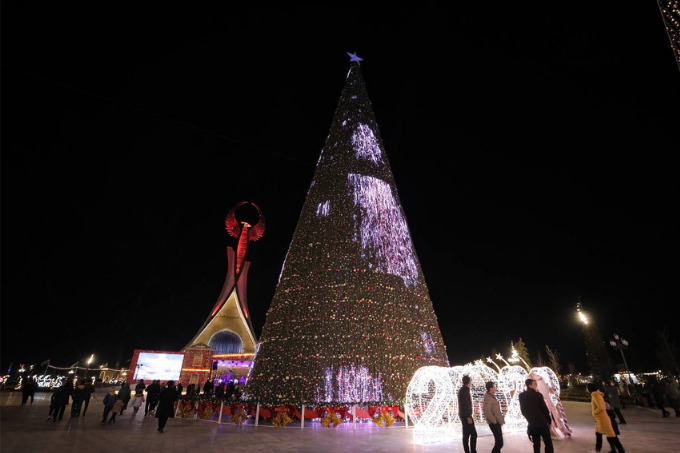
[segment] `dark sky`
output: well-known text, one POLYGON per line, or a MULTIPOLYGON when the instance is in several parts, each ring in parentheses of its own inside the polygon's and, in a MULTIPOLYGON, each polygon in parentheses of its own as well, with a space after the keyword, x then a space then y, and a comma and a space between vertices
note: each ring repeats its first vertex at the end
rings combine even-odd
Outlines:
POLYGON ((568 10, 569 4, 544 2, 539 11, 523 5, 405 6, 354 8, 347 6, 221 6, 196 9, 138 9, 118 5, 71 9, 25 1, 18 10, 3 5, 2 22, 2 373, 13 363, 37 364, 49 358, 55 366, 66 366, 95 354, 95 364, 128 365, 134 349, 180 350, 196 334, 218 297, 226 272, 226 246, 236 244, 224 229, 224 217, 239 201, 254 201, 263 210, 268 227, 262 240, 250 244, 249 304, 258 336, 349 68, 348 51, 363 57, 362 72, 452 365, 461 364, 498 350, 507 355, 511 341, 523 338, 533 358, 547 345, 559 352, 565 370, 570 362, 585 372, 584 336, 574 314, 578 296, 607 341, 616 332, 629 340, 628 363, 636 371, 655 369, 654 335, 663 326, 679 341, 678 322, 667 311, 677 303, 678 197, 677 159, 680 118, 680 74, 655 2, 637 5, 620 4, 612 10, 568 10))

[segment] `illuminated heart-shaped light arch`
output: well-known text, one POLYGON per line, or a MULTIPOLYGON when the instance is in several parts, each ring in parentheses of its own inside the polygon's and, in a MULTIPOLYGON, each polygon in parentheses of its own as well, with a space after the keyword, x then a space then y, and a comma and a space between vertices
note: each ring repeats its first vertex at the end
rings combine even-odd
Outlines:
POLYGON ((542 394, 554 421, 550 429, 559 437, 571 437, 572 430, 568 427, 568 421, 560 397, 560 387, 559 380, 553 370, 548 367, 533 367, 529 373, 529 377, 538 381, 538 391, 542 394))
POLYGON ((522 367, 517 365, 509 365, 500 369, 499 374, 499 380, 498 389, 502 388, 506 393, 510 395, 510 400, 504 412, 501 406, 506 422, 505 431, 518 431, 522 429, 526 426, 526 421, 521 413, 519 402, 519 394, 526 389, 525 381, 529 377, 529 373, 522 367))
POLYGON ((471 394, 473 405, 473 415, 477 421, 476 425, 478 433, 491 433, 483 417, 483 398, 486 391, 485 385, 489 380, 497 383, 496 397, 499 401, 506 423, 505 432, 526 430, 526 421, 519 411, 518 403, 514 403, 513 399, 518 398, 518 389, 523 389, 526 372, 522 373, 518 371, 519 367, 511 366, 509 370, 500 369, 498 372, 479 361, 475 363, 447 368, 433 366, 423 367, 417 370, 407 388, 406 401, 406 414, 414 423, 414 443, 426 443, 448 441, 459 436, 462 431, 462 425, 458 416, 457 391, 462 385, 462 377, 467 374, 471 379, 471 394))
MULTIPOLYGON (((497 383, 500 381, 498 372, 480 361, 476 361, 473 365, 466 365, 464 373, 470 376, 472 385, 470 389, 473 406, 473 417, 476 422, 476 428, 479 434, 486 434, 491 433, 484 417, 483 403, 486 390, 486 382, 491 381, 497 383)), ((502 408, 507 407, 510 397, 506 391, 497 386, 496 397, 502 408)), ((457 385, 457 389, 462 386, 462 376, 457 385)), ((462 424, 456 427, 462 431, 462 424)))

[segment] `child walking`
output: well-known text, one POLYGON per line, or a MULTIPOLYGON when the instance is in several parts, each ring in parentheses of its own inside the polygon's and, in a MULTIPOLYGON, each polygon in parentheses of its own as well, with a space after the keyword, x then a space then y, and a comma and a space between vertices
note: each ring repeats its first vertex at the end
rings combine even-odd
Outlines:
POLYGON ((139 409, 145 401, 143 394, 143 391, 137 391, 133 400, 132 404, 133 410, 133 414, 135 415, 138 413, 139 409))
POLYGON ((103 425, 106 423, 109 413, 112 413, 108 423, 111 424, 115 423, 115 418, 117 413, 122 409, 123 405, 122 401, 116 394, 115 390, 111 389, 108 393, 103 400, 104 407, 103 416, 101 423, 103 425))

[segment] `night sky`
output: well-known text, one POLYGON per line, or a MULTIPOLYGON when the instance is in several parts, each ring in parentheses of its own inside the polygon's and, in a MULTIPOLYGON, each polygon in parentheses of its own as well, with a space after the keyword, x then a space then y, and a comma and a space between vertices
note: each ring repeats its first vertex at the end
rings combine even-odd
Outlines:
POLYGON ((24 1, 20 7, 2 8, 2 231, 1 369, 48 360, 63 368, 96 354, 93 365, 128 366, 134 349, 179 351, 196 334, 218 298, 226 273, 226 246, 236 244, 223 228, 226 214, 238 201, 251 201, 263 210, 267 227, 263 239, 249 244, 250 273, 248 301, 258 337, 350 65, 346 52, 356 52, 403 207, 452 365, 466 363, 497 350, 508 357, 510 342, 523 338, 534 362, 545 345, 558 352, 565 373, 569 362, 586 372, 584 336, 574 314, 578 297, 606 341, 616 332, 629 340, 628 363, 635 372, 657 369, 654 332, 664 327, 680 342, 677 317, 667 311, 677 303, 678 252, 678 133, 680 129, 680 74, 656 3, 617 5, 616 9, 565 10, 569 5, 544 2, 539 12, 526 5, 389 6, 224 6, 184 9, 143 9, 115 5, 68 9, 24 1))

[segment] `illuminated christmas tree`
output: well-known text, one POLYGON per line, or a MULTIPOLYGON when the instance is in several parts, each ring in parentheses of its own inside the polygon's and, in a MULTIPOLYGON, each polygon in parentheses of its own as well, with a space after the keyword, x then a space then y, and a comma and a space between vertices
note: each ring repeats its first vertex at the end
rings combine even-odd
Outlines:
POLYGON ((680 68, 680 0, 657 0, 657 4, 661 13, 673 53, 679 68, 680 68))
POLYGON ((408 227, 372 108, 360 70, 360 57, 350 53, 350 67, 332 124, 289 248, 261 336, 261 340, 245 389, 247 399, 271 404, 374 403, 393 403, 403 399, 410 380, 417 369, 426 365, 448 366, 446 350, 408 227))

